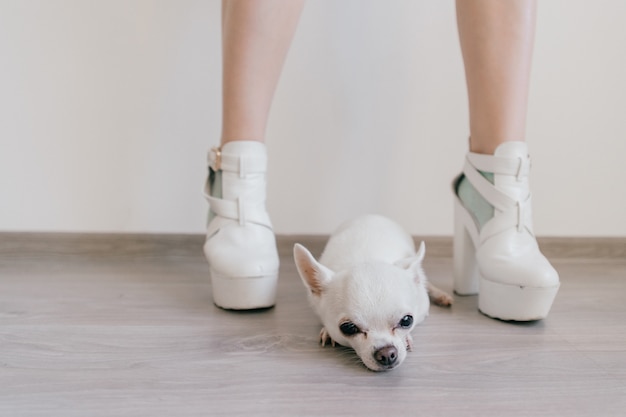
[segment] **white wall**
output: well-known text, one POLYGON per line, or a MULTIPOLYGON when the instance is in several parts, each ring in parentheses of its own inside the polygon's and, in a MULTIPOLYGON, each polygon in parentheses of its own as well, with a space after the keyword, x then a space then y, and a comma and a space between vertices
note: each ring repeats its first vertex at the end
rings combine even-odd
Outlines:
MULTIPOLYGON (((203 232, 207 206, 201 196, 207 149, 218 142, 220 130, 220 5, 218 0, 153 1, 127 0, 0 0, 0 230, 31 231, 203 232)), ((306 7, 275 100, 268 133, 271 164, 269 175, 269 209, 278 233, 328 233, 342 220, 364 212, 379 212, 397 219, 413 234, 446 235, 452 234, 450 182, 461 166, 468 135, 466 97, 452 1, 310 0, 306 7)), ((551 0, 541 3, 531 93, 528 136, 534 162, 532 178, 536 229, 539 235, 580 236, 626 236, 626 41, 626 1, 551 0)))

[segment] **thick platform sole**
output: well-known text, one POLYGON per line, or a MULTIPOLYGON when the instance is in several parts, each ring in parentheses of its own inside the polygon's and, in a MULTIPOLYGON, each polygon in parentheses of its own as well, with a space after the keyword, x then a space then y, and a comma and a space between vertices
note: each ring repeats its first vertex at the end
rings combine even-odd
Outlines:
POLYGON ((494 282, 480 276, 480 293, 478 303, 479 310, 484 314, 490 317, 507 321, 531 321, 540 320, 546 318, 551 308, 559 288, 559 284, 553 287, 526 287, 518 285, 511 285, 494 282))
POLYGON ((210 268, 210 273, 212 288, 213 301, 219 307, 230 310, 248 310, 268 308, 273 307, 276 302, 276 293, 278 277, 278 273, 263 276, 247 277, 229 277, 210 268))

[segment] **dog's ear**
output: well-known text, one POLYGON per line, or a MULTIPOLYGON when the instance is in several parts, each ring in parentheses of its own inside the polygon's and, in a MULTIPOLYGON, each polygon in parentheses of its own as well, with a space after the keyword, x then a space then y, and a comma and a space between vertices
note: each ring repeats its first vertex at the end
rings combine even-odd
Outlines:
POLYGON ((410 271, 415 279, 416 283, 421 283, 425 285, 426 283, 425 275, 422 268, 422 262, 425 256, 425 243, 422 241, 416 254, 410 257, 402 259, 396 262, 395 261, 395 265, 403 269, 410 271))
POLYGON ((294 258, 297 269, 301 278, 306 286, 314 296, 320 296, 323 292, 326 285, 332 278, 333 272, 329 269, 317 261, 305 247, 296 243, 294 246, 294 258))

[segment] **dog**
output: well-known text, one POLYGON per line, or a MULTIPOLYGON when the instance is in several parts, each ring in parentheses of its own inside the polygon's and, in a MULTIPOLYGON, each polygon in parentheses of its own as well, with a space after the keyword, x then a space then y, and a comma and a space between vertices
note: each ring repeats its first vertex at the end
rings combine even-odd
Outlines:
POLYGON ((308 292, 311 305, 323 324, 320 336, 322 346, 338 344, 352 348, 366 367, 374 371, 382 371, 394 369, 403 362, 412 347, 411 330, 428 316, 430 301, 441 306, 450 306, 453 300, 451 296, 430 284, 421 266, 425 255, 425 243, 421 242, 419 250, 415 250, 413 239, 397 224, 388 218, 377 215, 366 215, 344 223, 331 236, 318 262, 305 247, 298 243, 294 244, 294 260, 299 274, 308 292))

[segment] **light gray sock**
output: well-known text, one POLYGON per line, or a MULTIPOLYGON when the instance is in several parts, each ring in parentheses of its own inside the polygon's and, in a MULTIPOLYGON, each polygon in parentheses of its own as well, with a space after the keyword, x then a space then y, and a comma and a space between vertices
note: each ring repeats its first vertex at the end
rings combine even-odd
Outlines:
MULTIPOLYGON (((222 198, 222 170, 214 171, 211 168, 209 171, 209 176, 208 180, 211 185, 211 197, 222 198)), ((208 213, 207 226, 216 215, 210 208, 208 213)))
MULTIPOLYGON (((471 183, 464 177, 460 182, 457 189, 457 194, 463 204, 472 214, 477 221, 480 230, 494 215, 494 209, 492 205, 488 203, 486 199, 481 195, 477 191, 471 183)), ((494 174, 485 172, 479 171, 485 178, 493 184, 494 182, 494 174)))

